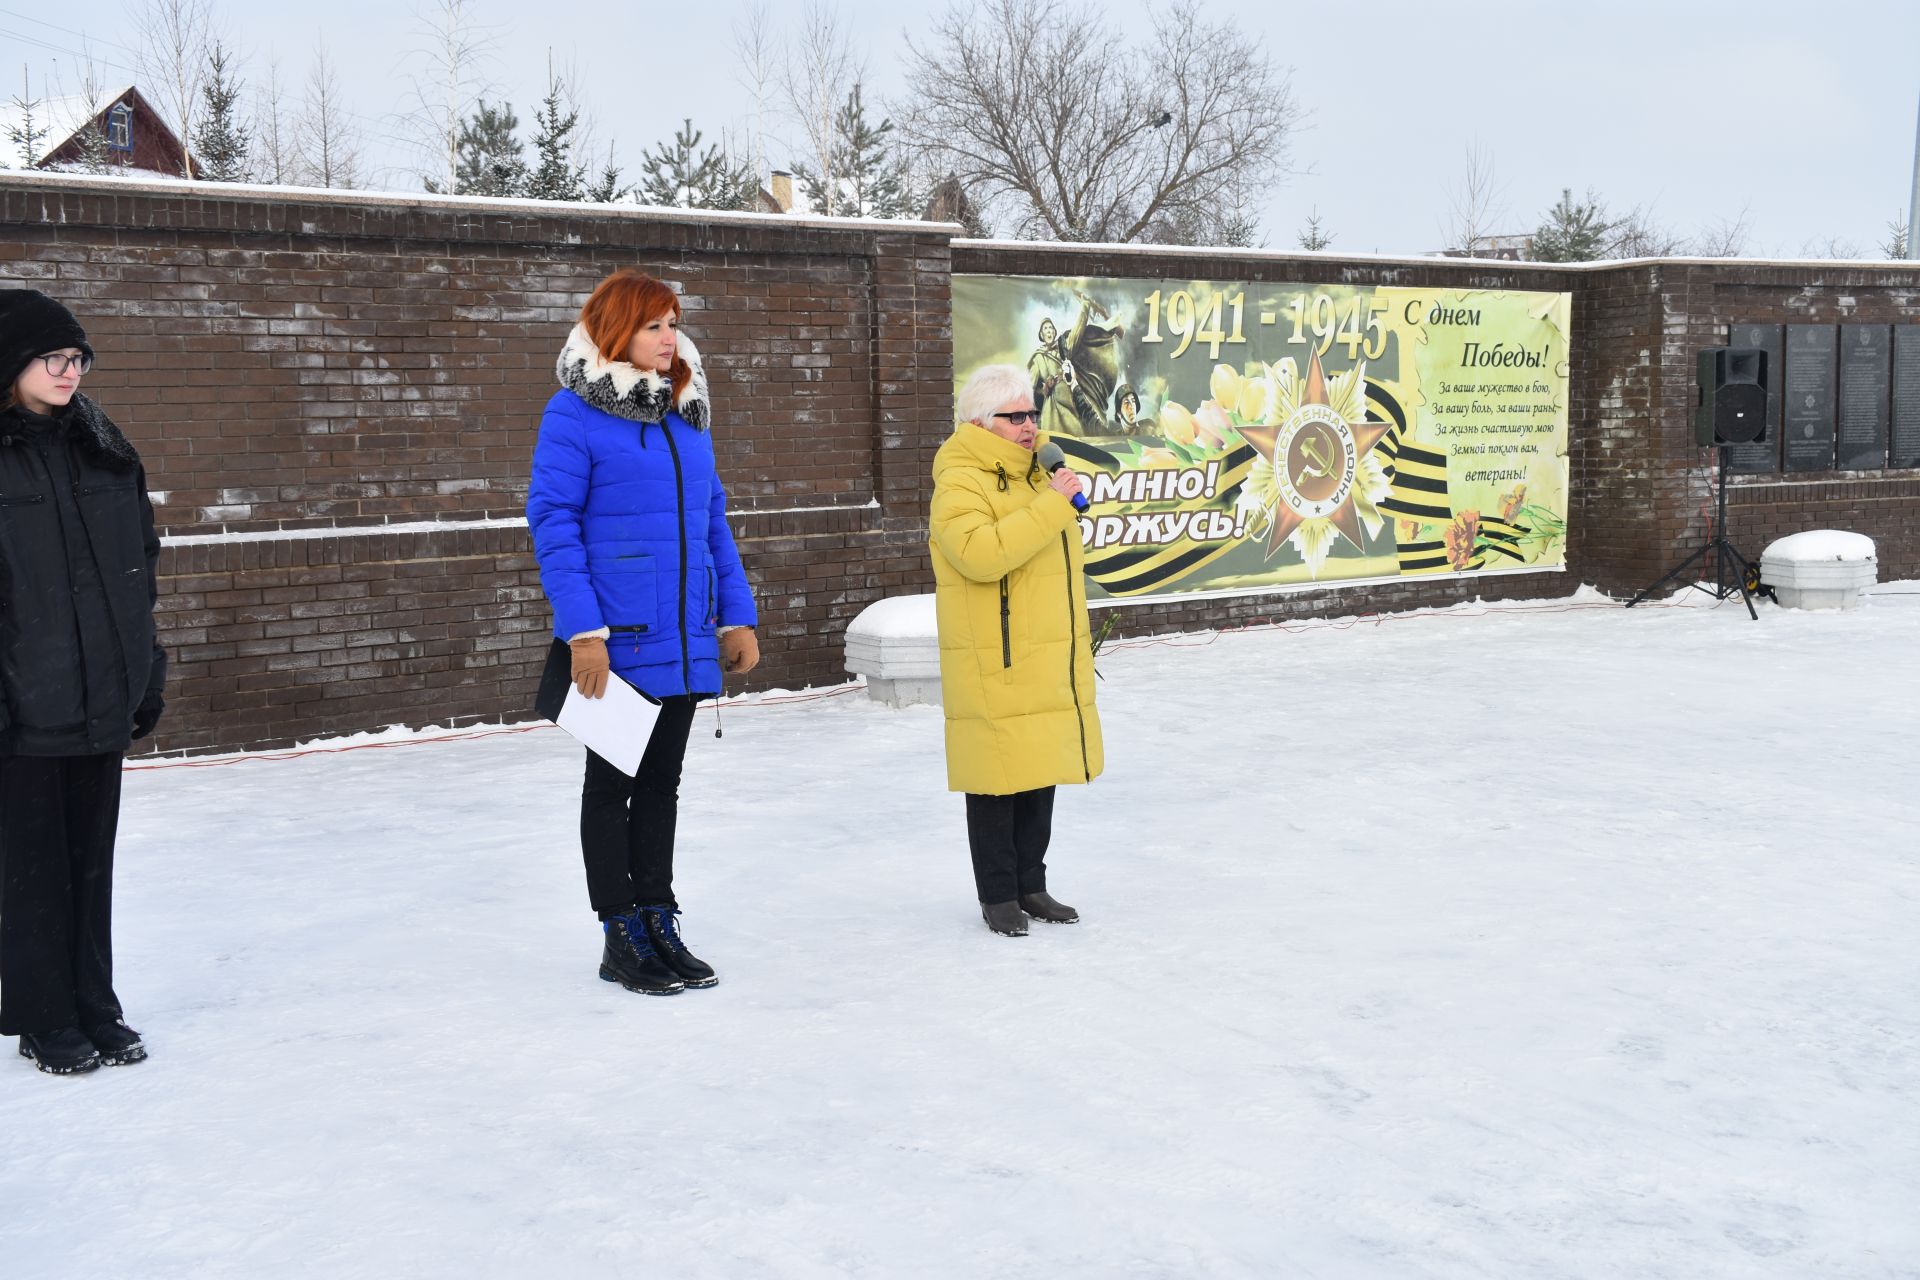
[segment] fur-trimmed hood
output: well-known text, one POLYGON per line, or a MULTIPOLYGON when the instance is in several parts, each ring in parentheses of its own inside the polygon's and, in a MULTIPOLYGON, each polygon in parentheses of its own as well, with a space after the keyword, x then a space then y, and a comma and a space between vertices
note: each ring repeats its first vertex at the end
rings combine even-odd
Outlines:
MULTIPOLYGON (((120 472, 132 472, 138 469, 140 462, 139 455, 131 443, 97 404, 83 394, 76 393, 65 410, 56 416, 69 431, 74 442, 104 468, 120 472)), ((4 443, 15 443, 16 433, 4 432, 4 443)))
POLYGON ((670 407, 698 429, 707 430, 712 426, 707 383, 698 349, 683 331, 678 338, 678 355, 688 363, 692 376, 675 403, 670 405, 670 379, 623 361, 604 360, 582 324, 575 324, 556 362, 556 375, 561 386, 573 392, 589 404, 615 416, 646 423, 661 423, 670 407))

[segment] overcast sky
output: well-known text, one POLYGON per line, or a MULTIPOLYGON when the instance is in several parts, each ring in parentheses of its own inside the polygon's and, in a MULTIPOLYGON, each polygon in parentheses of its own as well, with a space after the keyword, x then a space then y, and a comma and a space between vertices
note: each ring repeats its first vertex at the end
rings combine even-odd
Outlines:
MULTIPOLYGON (((1913 0, 1565 2, 1378 0, 1359 6, 1256 0, 1204 0, 1205 12, 1259 36, 1311 115, 1294 148, 1297 172, 1276 185, 1260 211, 1268 244, 1290 248, 1308 210, 1316 206, 1339 251, 1406 253, 1437 248, 1470 142, 1494 163, 1505 213, 1499 230, 1529 231, 1563 187, 1594 188, 1616 209, 1639 204, 1683 234, 1747 215, 1749 254, 1797 255, 1850 246, 1872 256, 1909 203, 1920 82, 1920 4, 1913 0)), ((687 115, 712 138, 743 125, 751 108, 731 69, 731 35, 746 6, 734 0, 649 5, 598 0, 535 4, 480 0, 476 10, 497 36, 490 78, 526 121, 544 88, 547 55, 574 71, 601 143, 612 140, 628 170, 687 115)), ((332 0, 296 6, 218 0, 222 23, 255 79, 277 58, 284 78, 298 86, 317 44, 324 40, 366 134, 366 155, 385 186, 419 189, 397 116, 407 108, 421 5, 409 0, 332 0)), ((0 84, 13 96, 23 62, 39 77, 80 48, 82 19, 99 58, 129 61, 138 0, 104 0, 76 9, 0 0, 0 84)), ((867 58, 869 103, 900 92, 899 57, 906 35, 923 35, 946 0, 840 0, 867 58)), ((1129 42, 1144 29, 1146 5, 1102 0, 1118 41, 1129 42)), ((789 21, 799 4, 774 0, 774 23, 789 21)))

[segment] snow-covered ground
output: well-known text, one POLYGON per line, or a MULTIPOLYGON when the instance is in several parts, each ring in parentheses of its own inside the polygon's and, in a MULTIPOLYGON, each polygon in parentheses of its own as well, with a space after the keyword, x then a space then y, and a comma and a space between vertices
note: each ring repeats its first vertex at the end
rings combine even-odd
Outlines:
POLYGON ((972 904, 960 802, 944 791, 937 710, 886 711, 855 695, 727 709, 723 742, 702 713, 684 787, 680 884, 692 942, 723 974, 717 989, 649 999, 601 982, 574 839, 579 755, 557 730, 130 775, 117 896, 120 988, 153 1060, 68 1081, 0 1062, 0 1271, 9 1276, 1256 1277, 1920 1277, 1920 791, 1915 775, 1920 597, 1889 595, 1850 615, 1721 608, 1506 607, 1138 644, 1102 656, 1109 775, 1061 794, 1052 885, 1086 920, 1011 941, 987 933, 972 904))

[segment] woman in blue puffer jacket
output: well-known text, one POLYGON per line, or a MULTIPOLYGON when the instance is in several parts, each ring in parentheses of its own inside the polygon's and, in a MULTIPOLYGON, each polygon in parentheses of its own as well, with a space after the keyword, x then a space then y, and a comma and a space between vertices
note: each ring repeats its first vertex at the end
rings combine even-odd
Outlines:
POLYGON ((555 368, 562 387, 546 406, 533 459, 527 514, 556 635, 570 645, 573 682, 585 697, 602 697, 611 671, 661 706, 637 775, 630 778, 589 750, 582 798, 581 837, 590 898, 605 931, 600 977, 635 991, 661 995, 717 983, 714 969, 688 951, 678 927, 672 875, 678 784, 696 702, 722 693, 722 674, 750 671, 759 659, 753 598, 726 517, 726 498, 716 471, 706 379, 696 349, 678 332, 680 309, 676 295, 658 280, 629 268, 606 279, 590 295, 555 368))

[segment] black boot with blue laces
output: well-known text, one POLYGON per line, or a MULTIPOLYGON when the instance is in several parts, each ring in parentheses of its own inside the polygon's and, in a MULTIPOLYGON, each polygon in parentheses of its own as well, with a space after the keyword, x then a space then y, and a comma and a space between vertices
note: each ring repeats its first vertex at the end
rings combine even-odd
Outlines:
POLYGON ((716 985, 718 980, 715 970, 690 952, 680 934, 676 917, 680 914, 677 908, 669 905, 641 906, 640 911, 645 918, 645 928, 655 951, 672 971, 690 988, 704 988, 716 985))
POLYGON ((680 992, 686 985, 656 950, 642 912, 637 909, 609 915, 603 923, 606 941, 598 974, 603 981, 620 983, 626 990, 652 995, 670 995, 680 992))

